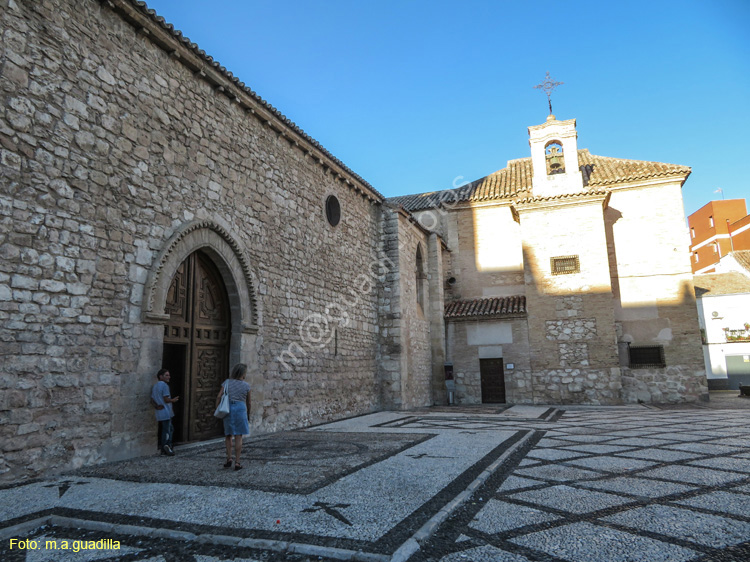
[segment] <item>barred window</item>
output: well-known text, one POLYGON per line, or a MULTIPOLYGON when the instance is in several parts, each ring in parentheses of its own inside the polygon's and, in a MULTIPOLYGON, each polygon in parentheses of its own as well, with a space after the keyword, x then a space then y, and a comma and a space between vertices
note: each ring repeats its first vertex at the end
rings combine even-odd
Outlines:
POLYGON ((632 368, 662 368, 666 366, 664 354, 664 347, 660 345, 653 345, 649 346, 629 346, 629 366, 632 368))
POLYGON ((572 256, 563 256, 550 258, 551 270, 553 275, 569 274, 580 273, 579 255, 574 255, 572 256))

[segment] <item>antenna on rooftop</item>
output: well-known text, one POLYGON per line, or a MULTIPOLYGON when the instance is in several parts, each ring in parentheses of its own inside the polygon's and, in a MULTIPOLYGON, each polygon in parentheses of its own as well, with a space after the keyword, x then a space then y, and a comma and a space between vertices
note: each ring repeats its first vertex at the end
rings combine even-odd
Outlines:
POLYGON ((549 70, 547 72, 544 81, 534 87, 534 89, 541 89, 546 93, 548 100, 550 115, 552 115, 551 95, 550 95, 553 90, 559 86, 565 84, 562 82, 557 82, 553 80, 550 76, 549 70))

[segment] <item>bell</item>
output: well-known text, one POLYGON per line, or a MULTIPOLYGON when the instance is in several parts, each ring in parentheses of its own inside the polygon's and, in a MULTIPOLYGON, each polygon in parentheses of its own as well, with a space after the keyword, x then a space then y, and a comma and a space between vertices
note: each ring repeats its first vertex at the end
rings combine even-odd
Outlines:
POLYGON ((561 168, 563 164, 563 158, 558 155, 553 155, 548 157, 549 166, 551 170, 557 170, 561 168))

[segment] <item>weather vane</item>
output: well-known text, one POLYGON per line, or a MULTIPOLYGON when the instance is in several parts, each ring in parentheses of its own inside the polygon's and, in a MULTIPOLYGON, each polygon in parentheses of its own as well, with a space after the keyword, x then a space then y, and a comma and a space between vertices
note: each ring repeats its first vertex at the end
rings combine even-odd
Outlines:
POLYGON ((562 82, 557 82, 552 79, 550 75, 549 71, 546 71, 546 76, 543 82, 538 85, 534 86, 535 89, 541 89, 546 93, 548 100, 550 115, 552 115, 552 110, 551 99, 550 95, 553 90, 559 86, 565 84, 562 82))

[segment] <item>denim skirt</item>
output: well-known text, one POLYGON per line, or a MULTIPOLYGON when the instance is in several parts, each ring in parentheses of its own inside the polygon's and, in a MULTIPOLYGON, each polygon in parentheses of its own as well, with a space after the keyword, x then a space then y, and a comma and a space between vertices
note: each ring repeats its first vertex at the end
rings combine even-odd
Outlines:
POLYGON ((230 413, 223 418, 224 430, 225 435, 245 435, 249 434, 249 427, 247 417, 246 403, 243 401, 230 401, 230 413))

